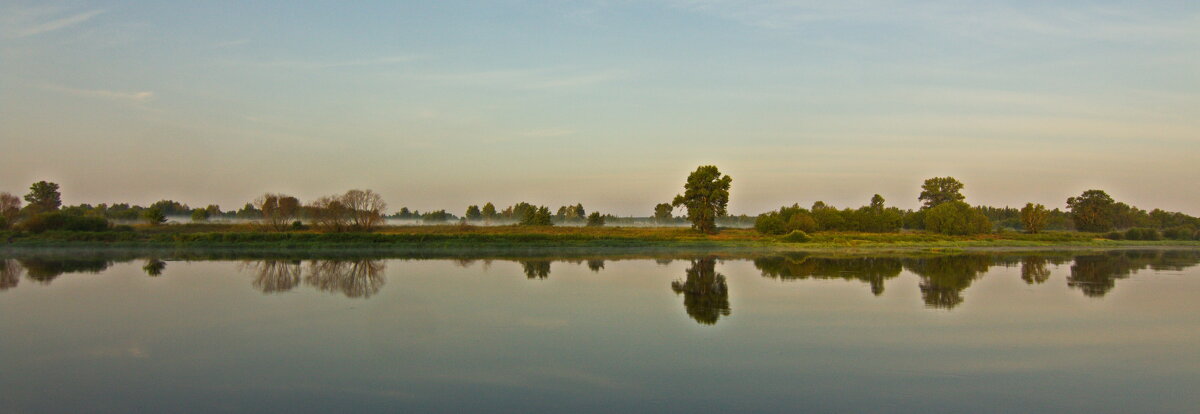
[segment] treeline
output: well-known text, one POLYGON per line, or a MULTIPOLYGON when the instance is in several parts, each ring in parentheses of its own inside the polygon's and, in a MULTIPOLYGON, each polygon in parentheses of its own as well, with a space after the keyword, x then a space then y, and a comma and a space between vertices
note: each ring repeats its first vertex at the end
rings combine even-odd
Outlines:
POLYGON ((817 200, 809 210, 796 204, 760 215, 755 222, 755 229, 764 234, 809 233, 819 231, 896 232, 902 229, 921 230, 954 235, 968 235, 1008 230, 1035 233, 1047 230, 1073 230, 1102 233, 1109 239, 1150 240, 1168 239, 1185 240, 1200 239, 1200 219, 1178 212, 1170 212, 1158 209, 1148 211, 1114 200, 1102 190, 1089 190, 1077 197, 1066 199, 1067 210, 1048 210, 1044 205, 1028 203, 1021 209, 968 205, 961 191, 965 185, 951 177, 935 177, 925 181, 918 199, 924 203, 919 210, 906 210, 886 206, 884 198, 876 194, 866 207, 838 209, 817 200))

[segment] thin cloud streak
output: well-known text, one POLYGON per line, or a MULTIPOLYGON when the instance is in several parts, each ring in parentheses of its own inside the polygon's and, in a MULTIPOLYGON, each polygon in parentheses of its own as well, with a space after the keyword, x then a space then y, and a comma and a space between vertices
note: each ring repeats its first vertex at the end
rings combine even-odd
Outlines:
POLYGON ((44 19, 56 10, 50 9, 35 10, 30 8, 24 10, 9 10, 10 17, 6 19, 6 26, 10 27, 5 32, 5 37, 16 38, 22 38, 55 31, 83 23, 106 11, 102 10, 94 10, 49 20, 44 19))

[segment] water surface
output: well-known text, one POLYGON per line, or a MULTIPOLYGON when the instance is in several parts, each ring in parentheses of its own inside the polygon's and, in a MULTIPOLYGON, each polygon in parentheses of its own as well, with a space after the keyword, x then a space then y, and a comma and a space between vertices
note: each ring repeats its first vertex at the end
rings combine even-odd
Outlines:
POLYGON ((526 255, 391 257, 354 255, 280 255, 62 251, 0 253, 0 412, 327 412, 331 411, 642 412, 1196 412, 1200 386, 1200 250, 1122 250, 1095 252, 985 253, 915 257, 885 256, 678 254, 632 255, 526 255))

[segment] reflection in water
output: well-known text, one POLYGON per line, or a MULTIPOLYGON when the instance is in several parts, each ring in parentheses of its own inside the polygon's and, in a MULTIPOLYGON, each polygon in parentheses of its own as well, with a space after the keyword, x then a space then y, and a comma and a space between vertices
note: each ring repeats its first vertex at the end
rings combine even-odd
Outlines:
POLYGON ((593 259, 587 261, 587 267, 594 272, 598 272, 604 269, 605 265, 605 260, 597 260, 593 259))
POLYGON ((99 273, 105 270, 111 265, 112 261, 94 258, 32 257, 17 259, 21 265, 25 268, 29 279, 47 285, 60 275, 67 273, 99 273))
POLYGON ((550 266, 552 261, 548 259, 543 260, 525 260, 519 261, 527 278, 532 279, 546 279, 550 272, 550 266))
POLYGON ((0 291, 6 290, 17 286, 24 269, 16 260, 8 259, 0 260, 0 291))
POLYGON ((754 259, 754 264, 761 272, 763 276, 785 280, 820 279, 839 279, 863 281, 869 284, 873 293, 877 296, 883 293, 885 280, 897 277, 902 271, 902 262, 895 258, 872 258, 868 257, 852 258, 823 258, 811 257, 805 254, 793 254, 754 259))
POLYGON ((1044 257, 1032 256, 1022 258, 1021 265, 1021 278, 1028 284, 1040 284, 1046 282, 1050 276, 1050 271, 1047 267, 1048 260, 1044 257))
POLYGON ((254 288, 265 294, 289 291, 300 285, 302 273, 300 260, 263 260, 244 263, 243 268, 247 268, 254 272, 255 277, 252 283, 254 288))
POLYGON ((303 278, 305 283, 326 292, 339 292, 350 298, 367 298, 379 292, 385 282, 384 276, 385 264, 380 260, 358 259, 356 260, 315 260, 310 262, 308 275, 303 278))
POLYGON ((926 306, 934 308, 951 309, 964 301, 961 294, 973 281, 984 274, 995 260, 991 256, 979 255, 963 255, 912 259, 904 261, 907 270, 921 277, 920 288, 926 306))
POLYGON ((684 304, 687 314, 701 324, 712 325, 716 323, 721 316, 729 316, 731 312, 728 296, 728 289, 724 275, 715 272, 716 259, 712 256, 692 261, 692 265, 686 270, 686 279, 682 281, 678 280, 671 283, 671 287, 675 294, 684 294, 684 304))
POLYGON ((166 267, 166 263, 163 261, 156 258, 147 259, 145 264, 142 268, 148 276, 155 277, 160 276, 166 267))
POLYGON ((1070 274, 1067 279, 1068 286, 1079 289, 1088 297, 1101 297, 1115 288, 1115 280, 1126 278, 1140 270, 1148 268, 1158 271, 1177 271, 1197 265, 1200 261, 1200 254, 1194 251, 1115 251, 1098 254, 1076 256, 1070 270, 1070 274))

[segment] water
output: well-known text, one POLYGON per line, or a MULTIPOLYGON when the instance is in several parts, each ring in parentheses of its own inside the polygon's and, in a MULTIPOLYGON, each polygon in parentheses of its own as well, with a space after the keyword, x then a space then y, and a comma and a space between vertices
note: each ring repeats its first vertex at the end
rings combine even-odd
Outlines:
POLYGON ((288 256, 177 253, 13 252, 0 254, 0 412, 342 412, 347 411, 422 412, 1194 412, 1200 405, 1200 250, 1021 253, 988 253, 930 257, 693 254, 448 257, 288 256))

